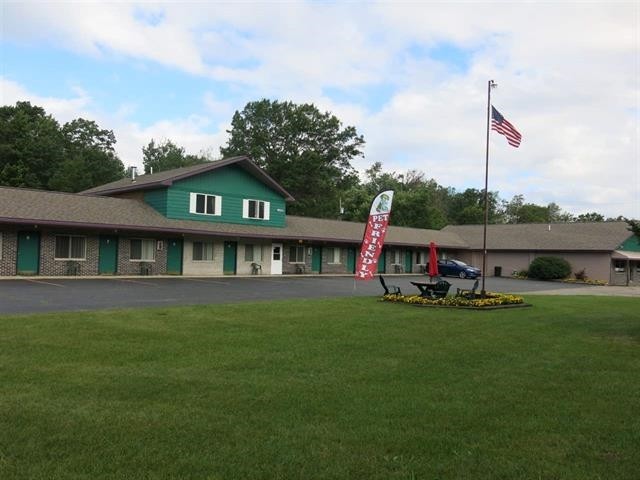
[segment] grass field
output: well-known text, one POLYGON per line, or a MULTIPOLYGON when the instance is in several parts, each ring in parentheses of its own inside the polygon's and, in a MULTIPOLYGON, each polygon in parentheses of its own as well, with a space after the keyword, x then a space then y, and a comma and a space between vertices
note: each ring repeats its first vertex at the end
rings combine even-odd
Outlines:
POLYGON ((379 302, 372 298, 300 301, 7 317, 0 317, 0 479, 638 479, 640 470, 640 301, 634 298, 529 296, 532 309, 483 312, 425 308, 379 302))

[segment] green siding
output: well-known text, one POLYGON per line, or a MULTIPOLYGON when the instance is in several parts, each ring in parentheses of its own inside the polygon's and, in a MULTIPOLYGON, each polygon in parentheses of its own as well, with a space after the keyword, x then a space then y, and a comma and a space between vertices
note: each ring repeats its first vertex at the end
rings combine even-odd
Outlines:
POLYGON ((282 227, 285 227, 285 200, 281 195, 247 173, 235 164, 231 166, 178 181, 166 190, 166 213, 161 210, 162 201, 154 197, 145 195, 145 200, 155 208, 169 218, 213 222, 282 227), (191 192, 219 195, 222 199, 222 211, 220 216, 210 216, 191 214, 189 210, 191 192), (242 218, 243 199, 252 199, 270 202, 270 220, 248 219, 242 218))
POLYGON ((151 206, 156 210, 165 216, 167 216, 167 201, 168 197, 166 188, 161 189, 153 190, 144 193, 144 198, 145 202, 151 206))
POLYGON ((637 235, 632 235, 624 242, 623 243, 619 249, 619 250, 624 251, 628 251, 639 252, 640 250, 640 239, 637 235))

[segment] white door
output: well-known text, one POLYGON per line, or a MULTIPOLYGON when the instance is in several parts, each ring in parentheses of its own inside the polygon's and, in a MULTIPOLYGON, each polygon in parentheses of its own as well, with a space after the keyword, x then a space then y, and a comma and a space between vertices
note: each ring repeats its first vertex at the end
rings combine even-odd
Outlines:
POLYGON ((273 274, 278 274, 278 275, 282 274, 282 251, 283 245, 279 243, 273 243, 272 245, 271 264, 271 268, 270 273, 273 274))

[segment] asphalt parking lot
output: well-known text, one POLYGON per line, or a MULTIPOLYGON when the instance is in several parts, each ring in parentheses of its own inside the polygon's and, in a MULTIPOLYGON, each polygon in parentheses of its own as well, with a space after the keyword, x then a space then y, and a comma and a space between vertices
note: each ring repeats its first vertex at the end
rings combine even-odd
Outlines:
MULTIPOLYGON (((379 296, 383 291, 377 279, 366 282, 355 282, 352 276, 253 276, 247 277, 149 277, 55 278, 36 277, 0 279, 0 314, 20 314, 44 312, 69 311, 223 303, 285 299, 362 296, 379 296)), ((568 284, 491 277, 486 279, 486 290, 525 294, 548 293, 557 294, 620 294, 640 297, 639 287, 587 287, 568 284)), ((387 275, 387 283, 398 285, 404 293, 418 293, 410 281, 425 281, 425 276, 387 275)), ((454 292, 457 287, 469 289, 474 281, 447 277, 452 286, 450 291, 454 292)))

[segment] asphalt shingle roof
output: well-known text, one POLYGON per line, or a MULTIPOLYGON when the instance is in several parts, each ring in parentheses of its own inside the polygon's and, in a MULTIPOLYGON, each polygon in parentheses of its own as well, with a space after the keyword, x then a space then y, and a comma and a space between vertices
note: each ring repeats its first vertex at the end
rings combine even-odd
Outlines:
MULTIPOLYGON (((203 221, 168 219, 148 205, 138 200, 104 196, 87 195, 4 187, 0 187, 0 223, 25 224, 127 231, 164 233, 168 235, 177 234, 293 240, 310 240, 357 244, 361 242, 365 225, 361 223, 302 217, 287 215, 285 228, 207 222, 203 221)), ((631 235, 626 222, 604 222, 596 223, 488 225, 487 246, 489 250, 568 251, 615 251, 631 235)), ((387 244, 402 246, 427 246, 432 240, 441 248, 471 249, 482 250, 483 225, 446 226, 443 230, 429 230, 413 228, 390 226, 386 239, 387 244)))
MULTIPOLYGON (((291 216, 286 216, 286 226, 282 228, 201 221, 168 219, 148 205, 138 200, 103 196, 86 195, 4 187, 0 187, 0 222, 7 223, 115 230, 162 232, 169 234, 181 234, 235 237, 328 241, 357 244, 361 242, 365 225, 361 223, 291 216)), ((390 226, 386 239, 387 244, 414 246, 427 245, 432 240, 441 247, 456 248, 466 248, 466 244, 457 234, 450 232, 390 226)))
MULTIPOLYGON (((537 250, 606 251, 612 251, 632 235, 626 222, 598 222, 592 223, 513 224, 501 225, 489 225, 487 231, 487 249, 492 250, 524 250, 533 251, 537 250)), ((453 233, 463 238, 471 249, 483 249, 483 225, 446 226, 442 231, 453 233)))

